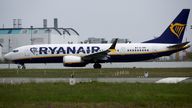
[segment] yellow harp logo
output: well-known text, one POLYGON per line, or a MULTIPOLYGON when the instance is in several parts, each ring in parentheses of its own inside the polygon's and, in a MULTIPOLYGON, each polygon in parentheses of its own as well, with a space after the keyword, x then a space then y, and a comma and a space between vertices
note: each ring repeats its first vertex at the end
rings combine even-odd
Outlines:
POLYGON ((185 25, 186 24, 176 23, 175 24, 171 24, 170 27, 171 32, 178 38, 179 38, 184 29, 185 25))

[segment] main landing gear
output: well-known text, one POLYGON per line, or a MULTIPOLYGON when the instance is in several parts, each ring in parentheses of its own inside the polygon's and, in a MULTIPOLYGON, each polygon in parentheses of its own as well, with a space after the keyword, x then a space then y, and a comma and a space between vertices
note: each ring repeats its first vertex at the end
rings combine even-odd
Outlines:
POLYGON ((25 64, 18 64, 18 69, 26 69, 25 64))
POLYGON ((102 66, 100 65, 102 64, 96 63, 93 65, 94 69, 101 69, 102 66))

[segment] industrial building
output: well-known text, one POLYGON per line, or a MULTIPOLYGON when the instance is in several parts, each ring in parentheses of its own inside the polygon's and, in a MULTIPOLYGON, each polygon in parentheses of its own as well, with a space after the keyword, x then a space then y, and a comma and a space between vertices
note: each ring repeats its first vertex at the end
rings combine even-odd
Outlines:
POLYGON ((107 43, 107 40, 104 38, 99 38, 92 37, 88 38, 88 39, 84 41, 84 43, 88 43, 92 44, 99 43, 107 43))
MULTIPOLYGON (((128 39, 124 39, 118 38, 118 43, 130 43, 132 42, 128 39)), ((111 43, 113 43, 113 41, 117 38, 112 38, 111 43)))
POLYGON ((10 51, 15 48, 26 45, 43 44, 71 44, 78 43, 79 35, 79 34, 77 31, 72 28, 58 28, 58 26, 57 19, 54 19, 54 27, 47 27, 47 21, 45 18, 43 21, 43 27, 41 28, 35 28, 32 26, 29 28, 22 28, 21 26, 21 22, 18 18, 18 20, 13 19, 13 28, 0 28, 0 44, 4 45, 3 46, 3 54, 4 54, 10 51))
MULTIPOLYGON (((112 38, 111 41, 108 41, 104 38, 99 38, 91 37, 89 38, 83 42, 86 43, 91 43, 89 44, 95 43, 93 44, 98 43, 110 43, 108 42, 113 43, 113 41, 117 38, 112 38)), ((130 43, 132 42, 128 40, 130 39, 126 39, 118 38, 118 43, 130 43)))

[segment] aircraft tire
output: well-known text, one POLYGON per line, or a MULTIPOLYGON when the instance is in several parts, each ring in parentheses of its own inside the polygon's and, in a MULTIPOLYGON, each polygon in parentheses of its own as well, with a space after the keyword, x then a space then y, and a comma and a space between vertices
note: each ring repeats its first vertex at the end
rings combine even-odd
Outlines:
POLYGON ((102 64, 96 63, 93 65, 94 69, 101 69, 102 66, 100 65, 102 64))

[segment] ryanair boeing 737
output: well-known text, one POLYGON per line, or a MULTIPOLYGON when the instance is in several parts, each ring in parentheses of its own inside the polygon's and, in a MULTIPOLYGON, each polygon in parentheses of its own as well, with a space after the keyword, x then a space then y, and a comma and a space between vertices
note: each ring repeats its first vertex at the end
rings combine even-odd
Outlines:
POLYGON ((168 56, 176 52, 189 48, 189 42, 186 42, 182 43, 182 41, 184 34, 190 10, 188 9, 183 9, 180 13, 175 19, 168 27, 163 33, 160 37, 140 43, 133 43, 121 44, 117 43, 118 39, 117 39, 111 44, 50 44, 30 45, 24 46, 17 48, 5 55, 3 56, 4 60, 12 61, 14 63, 18 64, 22 66, 22 68, 25 68, 25 63, 63 63, 64 66, 75 67, 83 67, 90 63, 94 63, 93 67, 96 68, 101 68, 101 64, 100 63, 123 62, 131 62, 147 60, 156 58, 164 56, 168 56))

